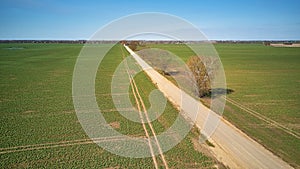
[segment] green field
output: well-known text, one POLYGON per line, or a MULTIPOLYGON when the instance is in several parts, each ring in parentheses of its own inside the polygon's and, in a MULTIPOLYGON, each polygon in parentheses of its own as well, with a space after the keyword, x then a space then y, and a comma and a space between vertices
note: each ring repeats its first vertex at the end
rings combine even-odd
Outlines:
MULTIPOLYGON (((0 142, 0 168, 153 168, 152 158, 137 159, 121 157, 110 153, 104 150, 95 144, 91 143, 81 127, 75 113, 72 100, 72 76, 75 63, 82 46, 78 44, 0 44, 0 74, 1 78, 0 87, 0 127, 1 125, 0 133, 1 137, 0 142)), ((192 130, 184 140, 179 143, 176 147, 165 153, 166 159, 170 168, 212 168, 219 162, 199 151, 199 145, 194 144, 198 137, 197 130, 192 130)), ((96 94, 99 107, 104 110, 114 110, 110 93, 110 82, 114 69, 122 59, 121 49, 118 44, 109 52, 100 65, 96 80, 96 94)), ((106 111, 102 112, 109 123, 118 122, 120 126, 115 129, 125 134, 138 135, 142 135, 143 131, 140 124, 131 122, 126 119, 114 111, 106 111)), ((177 115, 177 111, 169 102, 164 113, 154 124, 157 133, 161 132, 171 124, 177 115)), ((145 102, 148 105, 147 97, 154 86, 144 74, 140 73, 135 78, 145 102)), ((157 160, 161 166, 161 161, 157 160)))
MULTIPOLYGON (((300 78, 300 48, 277 48, 260 44, 215 44, 215 47, 219 54, 225 70, 228 89, 235 91, 226 96, 235 102, 227 102, 225 109, 224 117, 250 136, 270 150, 297 168, 300 168, 300 139, 292 135, 300 136, 300 127, 299 123, 300 119, 300 78), (290 131, 290 134, 283 130, 276 124, 272 123, 273 121, 286 128, 285 130, 290 131), (251 112, 257 113, 259 117, 252 115, 251 112), (262 116, 265 121, 259 118, 262 116)), ((193 54, 189 48, 184 45, 148 45, 154 48, 164 49, 172 52, 185 60, 193 54)))
MULTIPOLYGON (((14 147, 15 152, 0 153, 0 168, 25 168, 29 167, 36 168, 104 168, 113 167, 146 168, 153 167, 152 158, 138 159, 124 158, 112 154, 91 143, 87 143, 83 139, 88 139, 77 119, 72 102, 72 76, 75 63, 82 46, 78 44, 0 44, 0 110, 1 115, 0 120, 0 152, 5 152, 5 148, 14 147), (40 145, 40 149, 36 148, 37 144, 47 144, 52 146, 47 147, 40 145), (29 149, 20 148, 20 146, 30 145, 29 149), (63 143, 70 140, 70 144, 63 143)), ((300 132, 299 120, 300 102, 299 84, 300 64, 300 48, 277 48, 255 44, 215 44, 225 69, 228 88, 235 91, 227 96, 235 102, 227 102, 225 109, 224 117, 257 141, 276 154, 297 168, 300 166, 300 140, 269 121, 264 121, 248 113, 253 111, 258 113, 263 117, 277 122, 296 135, 300 132)), ((124 134, 143 135, 141 125, 129 121, 115 111, 109 91, 111 78, 115 68, 122 59, 122 54, 119 46, 115 46, 107 55, 100 66, 96 81, 96 91, 97 101, 100 108, 107 111, 103 113, 107 121, 111 123, 118 122, 120 127, 115 129, 124 134)), ((165 154, 169 167, 188 168, 206 167, 210 168, 218 162, 196 150, 193 143, 197 137, 197 131, 189 132, 189 136, 174 148, 165 154)), ((163 115, 154 124, 157 133, 164 131, 174 120, 177 111, 169 103, 163 115)), ((147 98, 154 86, 144 74, 140 73, 135 78, 145 103, 149 106, 147 98)), ((194 53, 182 45, 155 45, 151 47, 166 49, 185 59, 194 53)))
MULTIPOLYGON (((228 87, 234 90, 228 97, 268 118, 273 120, 290 129, 299 136, 300 130, 299 122, 300 120, 300 83, 299 79, 300 71, 300 48, 276 48, 257 44, 255 45, 215 45, 218 51, 222 60, 226 73, 227 83, 228 87)), ((296 167, 300 167, 300 139, 295 137, 272 125, 256 118, 234 105, 229 103, 224 116, 249 135, 253 137, 260 143, 264 145, 269 149, 296 167)))

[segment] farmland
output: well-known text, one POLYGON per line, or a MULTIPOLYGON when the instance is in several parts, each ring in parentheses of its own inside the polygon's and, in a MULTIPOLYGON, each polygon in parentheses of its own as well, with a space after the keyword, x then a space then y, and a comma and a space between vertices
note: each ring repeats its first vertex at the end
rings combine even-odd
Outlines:
MULTIPOLYGON (((0 89, 0 102, 1 114, 0 121, 1 127, 0 132, 1 136, 0 143, 0 168, 25 168, 29 167, 36 168, 107 168, 111 167, 122 168, 153 168, 153 162, 151 157, 142 159, 127 158, 118 156, 106 151, 90 141, 82 129, 80 124, 77 119, 72 100, 72 76, 76 59, 82 47, 80 44, 0 44, 0 74, 1 78, 0 89)), ((122 61, 122 54, 120 46, 116 44, 106 56, 99 67, 99 71, 97 75, 95 88, 98 105, 106 119, 115 129, 124 134, 128 134, 138 136, 144 136, 141 124, 132 122, 126 119, 115 110, 110 93, 110 86, 111 78, 115 68, 122 61)), ((198 134, 197 130, 192 130, 183 141, 180 142, 176 147, 165 153, 166 160, 170 168, 176 167, 181 168, 197 168, 201 167, 210 168, 219 163, 212 158, 208 152, 204 153, 199 151, 199 149, 203 150, 200 145, 196 144, 198 138, 198 134)), ((158 134, 171 125, 178 113, 178 111, 168 102, 165 111, 159 119, 153 122, 153 125, 158 134)), ((141 94, 146 106, 150 106, 147 98, 149 94, 155 87, 143 73, 139 73, 135 78, 141 94)), ((161 160, 158 158, 159 166, 163 166, 161 160)))
MULTIPOLYGON (((299 132, 300 134, 299 122, 300 118, 299 114, 300 108, 299 102, 300 98, 299 92, 300 56, 300 48, 276 48, 259 44, 214 44, 219 54, 225 70, 228 89, 234 90, 227 97, 229 98, 225 107, 224 118, 227 119, 248 135, 285 160, 295 167, 299 167, 300 147, 299 132)), ((148 45, 155 48, 165 49, 172 52, 184 60, 193 55, 192 51, 184 45, 148 45)))
MULTIPOLYGON (((300 83, 299 79, 300 69, 300 48, 295 48, 291 49, 287 48, 278 48, 268 47, 258 44, 256 45, 217 45, 216 47, 220 54, 226 73, 228 87, 234 90, 228 97, 268 118, 269 118, 292 130, 293 133, 300 133, 300 128, 299 123, 300 117, 298 112, 300 111, 300 93, 299 89, 300 83)), ((224 116, 227 118, 241 129, 254 138, 260 143, 264 145, 272 151, 295 166, 300 166, 300 139, 288 134, 272 124, 261 120, 253 116, 236 106, 229 103, 224 116)))
MULTIPOLYGON (((129 166, 133 168, 140 167, 145 168, 154 166, 151 158, 135 159, 116 156, 104 150, 91 142, 82 129, 77 119, 72 100, 72 76, 76 59, 82 47, 80 44, 28 44, 0 44, 0 74, 1 78, 0 89, 1 129, 0 150, 7 153, 0 153, 0 168, 40 167, 83 168, 96 167, 100 168, 129 166), (24 148, 19 146, 29 146, 24 148)), ((299 91, 300 57, 300 48, 276 48, 259 44, 215 44, 225 70, 228 88, 234 91, 228 95, 229 99, 225 108, 224 117, 258 142, 294 166, 300 167, 300 140, 296 137, 300 131, 299 124, 300 95, 299 91), (257 112, 260 116, 256 116, 252 113, 257 112), (281 128, 278 124, 285 128, 281 128)), ((144 132, 141 125, 128 120, 118 113, 113 105, 112 98, 110 94, 110 81, 115 69, 122 59, 121 47, 117 44, 107 55, 99 67, 95 86, 98 105, 106 119, 116 130, 124 134, 143 136, 144 132)), ((193 130, 184 140, 173 149, 165 153, 169 167, 176 166, 180 168, 211 167, 217 163, 214 159, 198 151, 194 143, 198 135, 197 131, 193 130)), ((153 121, 153 125, 158 135, 171 125, 178 111, 168 102, 165 111, 158 120, 153 121)), ((143 72, 134 77, 146 106, 149 107, 148 95, 155 87, 143 72)), ((182 45, 151 45, 151 47, 166 49, 181 57, 185 60, 194 53, 182 45)), ((130 95, 133 102, 132 91, 130 95)))

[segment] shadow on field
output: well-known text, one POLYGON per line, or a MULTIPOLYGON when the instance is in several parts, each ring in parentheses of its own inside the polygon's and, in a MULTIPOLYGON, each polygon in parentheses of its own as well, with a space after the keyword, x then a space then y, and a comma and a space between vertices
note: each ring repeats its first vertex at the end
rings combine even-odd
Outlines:
POLYGON ((229 94, 233 93, 235 91, 232 89, 230 89, 226 88, 228 89, 220 88, 214 88, 216 89, 211 89, 209 93, 202 97, 203 98, 214 98, 229 94))

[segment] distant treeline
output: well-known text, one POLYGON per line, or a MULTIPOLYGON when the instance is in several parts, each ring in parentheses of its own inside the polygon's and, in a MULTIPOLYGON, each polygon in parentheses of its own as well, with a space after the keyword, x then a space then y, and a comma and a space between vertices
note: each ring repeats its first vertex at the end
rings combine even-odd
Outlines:
MULTIPOLYGON (((246 43, 244 44, 251 43, 262 43, 266 44, 275 43, 300 43, 300 41, 292 40, 284 40, 280 41, 268 40, 257 40, 253 41, 233 40, 221 40, 201 41, 175 41, 157 40, 131 40, 137 42, 140 44, 146 44, 144 43, 151 44, 187 44, 206 43, 208 42, 213 43, 246 43)), ((131 42, 128 40, 124 41, 112 40, 66 40, 0 40, 0 43, 62 43, 79 44, 83 44, 87 43, 92 44, 105 44, 118 43, 131 42)))

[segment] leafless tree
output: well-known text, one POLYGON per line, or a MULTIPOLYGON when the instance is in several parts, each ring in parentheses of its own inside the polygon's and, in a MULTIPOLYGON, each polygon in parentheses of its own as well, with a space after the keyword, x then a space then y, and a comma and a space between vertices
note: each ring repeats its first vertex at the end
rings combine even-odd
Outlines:
POLYGON ((216 62, 215 59, 207 57, 206 58, 198 56, 193 56, 187 61, 187 65, 191 71, 192 74, 196 84, 195 84, 197 88, 197 95, 200 97, 202 97, 206 96, 210 94, 211 86, 211 82, 214 77, 215 65, 216 62))
POLYGON ((129 48, 134 51, 136 50, 139 44, 139 42, 137 41, 130 41, 128 45, 129 48))

